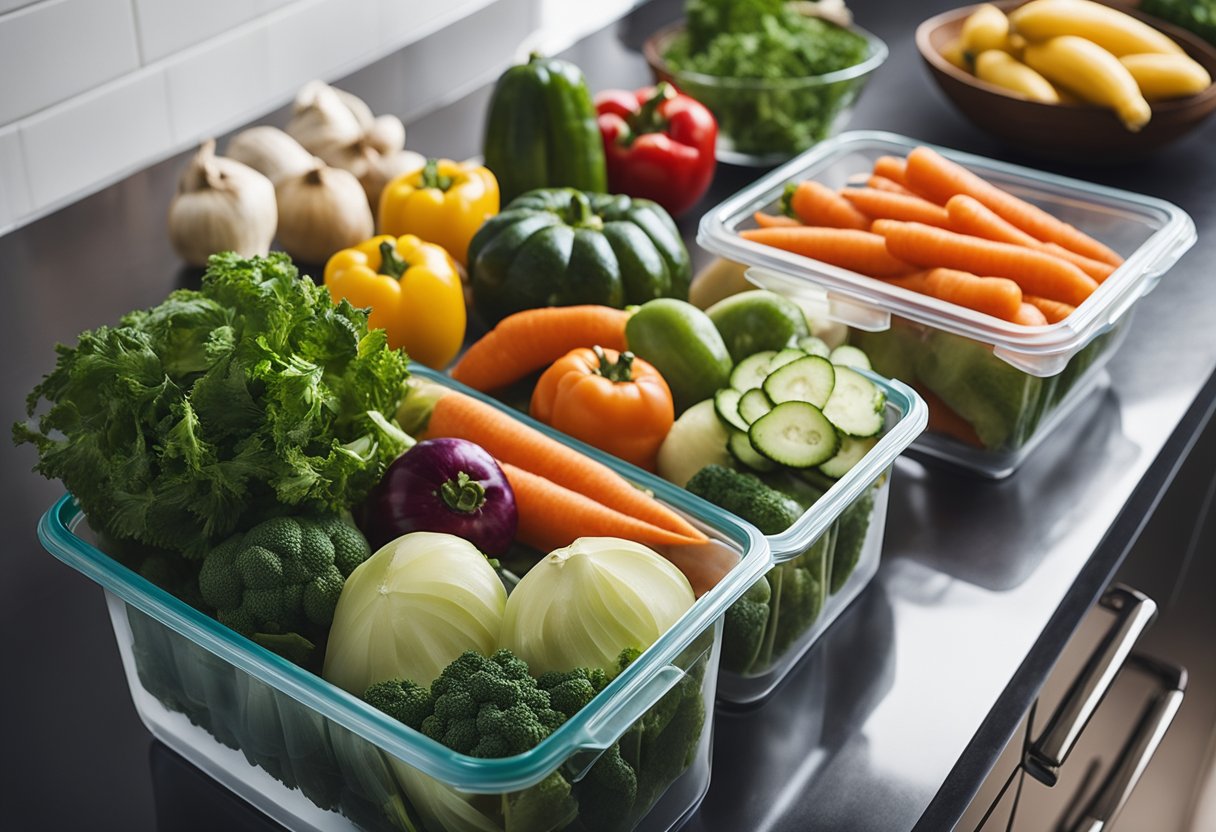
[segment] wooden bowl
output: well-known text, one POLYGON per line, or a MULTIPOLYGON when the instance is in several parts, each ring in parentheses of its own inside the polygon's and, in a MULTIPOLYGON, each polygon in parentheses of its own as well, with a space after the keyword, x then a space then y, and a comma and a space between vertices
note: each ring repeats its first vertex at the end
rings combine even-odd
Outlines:
MULTIPOLYGON (((1146 155, 1188 133, 1216 109, 1216 84, 1194 96, 1151 103, 1152 120, 1138 132, 1128 131, 1110 110, 1087 104, 1048 104, 1032 101, 982 81, 944 59, 941 50, 958 37, 965 19, 979 6, 966 6, 932 17, 919 25, 915 37, 917 46, 938 85, 965 116, 978 126, 1032 155, 1075 162, 1110 163, 1146 155)), ((1172 38, 1216 79, 1216 48, 1194 34, 1122 5, 1120 10, 1147 22, 1172 38)), ((994 3, 1006 13, 1023 4, 1020 0, 1009 0, 994 3)))

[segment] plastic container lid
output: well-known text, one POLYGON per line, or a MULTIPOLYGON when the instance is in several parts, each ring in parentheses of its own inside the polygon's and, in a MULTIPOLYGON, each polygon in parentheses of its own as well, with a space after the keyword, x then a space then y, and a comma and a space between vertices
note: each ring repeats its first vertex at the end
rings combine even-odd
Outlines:
POLYGON ((1194 223, 1184 211, 1169 202, 940 147, 893 133, 854 130, 823 142, 744 189, 702 216, 697 243, 718 255, 750 266, 749 279, 755 284, 823 307, 827 316, 867 332, 889 329, 892 314, 992 345, 997 356, 1018 369, 1041 378, 1061 373, 1071 356, 1118 321, 1137 300, 1149 292, 1197 238, 1194 223), (853 176, 869 173, 877 156, 903 156, 920 145, 930 147, 1000 187, 1035 204, 1111 246, 1126 259, 1073 314, 1056 324, 1034 327, 1021 326, 884 283, 852 271, 744 239, 736 232, 750 223, 753 212, 770 208, 780 199, 786 182, 815 179, 835 188, 845 185, 853 176))

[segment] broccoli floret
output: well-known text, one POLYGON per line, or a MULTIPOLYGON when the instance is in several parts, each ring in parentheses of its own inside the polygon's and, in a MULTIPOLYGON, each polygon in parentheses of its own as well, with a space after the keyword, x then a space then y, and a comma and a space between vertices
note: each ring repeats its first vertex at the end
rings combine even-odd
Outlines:
POLYGON ((619 745, 613 745, 600 756, 576 786, 581 826, 589 832, 606 832, 628 827, 638 790, 638 778, 635 769, 623 759, 619 745))
POLYGON ((435 703, 429 690, 409 680, 393 680, 374 684, 367 689, 363 699, 373 706, 416 730, 420 730, 423 720, 433 712, 435 703))
POLYGON ((573 798, 571 784, 558 772, 554 772, 539 783, 529 789, 505 795, 502 802, 503 826, 504 832, 533 832, 537 830, 563 829, 581 809, 573 798))
POLYGON ((206 554, 198 579, 200 594, 222 623, 245 635, 298 633, 318 639, 332 622, 334 610, 348 574, 371 553, 360 532, 339 517, 274 517, 228 539, 206 554))
POLYGON ((771 587, 766 577, 760 577, 742 597, 728 608, 724 618, 723 638, 721 658, 722 667, 735 673, 747 673, 752 667, 760 652, 770 615, 771 587))
POLYGON ((833 556, 830 583, 830 591, 833 595, 842 588, 857 565, 865 542, 874 505, 874 489, 869 489, 842 512, 837 522, 835 551, 833 556))
POLYGON ((776 630, 773 642, 773 655, 780 655, 801 635, 807 631, 818 616, 821 605, 822 586, 817 578, 806 565, 798 565, 791 562, 779 567, 784 570, 780 600, 780 612, 776 622, 776 630))
POLYGON ((791 497, 767 486, 754 476, 717 465, 710 464, 701 469, 688 481, 686 488, 691 492, 755 525, 765 535, 782 533, 799 518, 803 511, 802 506, 791 497))

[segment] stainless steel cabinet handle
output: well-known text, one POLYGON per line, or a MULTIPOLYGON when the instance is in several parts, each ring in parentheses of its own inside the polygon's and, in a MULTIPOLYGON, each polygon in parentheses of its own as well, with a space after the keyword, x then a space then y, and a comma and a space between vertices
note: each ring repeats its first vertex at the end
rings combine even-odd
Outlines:
POLYGON ((1156 615, 1157 606, 1154 601, 1139 591, 1123 585, 1114 585, 1101 598, 1098 604, 1116 614, 1115 620, 1049 720, 1041 736, 1025 752, 1023 762, 1025 769, 1038 780, 1049 786, 1055 786, 1059 770, 1126 659, 1139 636, 1156 615))
POLYGON ((1137 654, 1128 658, 1128 665, 1156 677, 1161 684, 1161 689, 1145 706, 1133 731, 1102 784, 1069 832, 1102 832, 1112 823, 1130 796, 1181 705, 1187 684, 1187 674, 1184 668, 1166 664, 1137 654))

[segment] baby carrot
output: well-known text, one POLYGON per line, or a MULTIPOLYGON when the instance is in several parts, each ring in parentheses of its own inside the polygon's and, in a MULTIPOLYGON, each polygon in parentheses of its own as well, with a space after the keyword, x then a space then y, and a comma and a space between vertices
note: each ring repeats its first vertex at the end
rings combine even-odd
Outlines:
POLYGON ((785 227, 798 227, 802 225, 797 219, 784 215, 773 215, 758 211, 752 215, 757 225, 762 228, 785 227))
POLYGON ((846 200, 830 188, 814 180, 806 180, 796 185, 789 197, 789 204, 793 214, 803 223, 809 226, 824 226, 834 228, 848 228, 862 230, 868 228, 869 219, 846 200))
POLYGON ((522 311, 504 318, 488 333, 470 347, 450 372, 454 379, 482 392, 502 388, 548 366, 575 348, 599 345, 607 349, 621 351, 627 349, 624 329, 630 313, 606 306, 582 305, 576 306, 539 308, 522 311))
POLYGON ((882 278, 883 282, 910 291, 922 294, 930 294, 926 284, 926 279, 928 274, 928 270, 911 273, 903 276, 882 278))
POLYGON ((868 187, 884 191, 909 195, 913 195, 911 191, 901 185, 897 182, 880 175, 874 174, 869 177, 866 181, 868 187))
POLYGON ((904 188, 909 189, 906 174, 906 164, 905 160, 892 156, 880 156, 875 162, 872 170, 873 174, 894 182, 904 188))
POLYGON ((915 192, 933 201, 944 204, 950 197, 960 193, 972 196, 1013 225, 1042 242, 1054 242, 1078 254, 1117 266, 1123 261, 1113 250, 1043 210, 993 185, 977 175, 926 147, 918 147, 909 153, 906 166, 907 185, 915 192))
POLYGON ((1043 312, 1033 305, 1029 303, 1024 302, 1021 306, 1017 315, 1013 318, 1013 322, 1026 326, 1043 326, 1049 323, 1043 312))
POLYGON ((944 208, 914 195, 906 195, 869 188, 845 188, 839 193, 865 215, 873 219, 883 218, 919 222, 940 227, 948 227, 948 215, 944 208))
POLYGON ((866 275, 877 277, 891 277, 914 271, 908 264, 897 259, 889 253, 881 236, 862 230, 806 226, 801 228, 750 229, 739 232, 745 239, 772 246, 866 275))
POLYGON ((907 223, 890 220, 876 220, 873 226, 875 231, 885 237, 888 250, 895 258, 927 268, 945 267, 987 276, 1005 277, 1016 281, 1023 291, 1077 305, 1084 301, 1097 287, 1097 283, 1075 266, 1048 254, 1020 246, 991 241, 917 223, 907 223))
POLYGON ((930 390, 920 387, 918 391, 928 407, 928 421, 927 428, 929 432, 944 434, 973 447, 982 448, 983 444, 973 426, 930 390))
POLYGON ((1047 323, 1054 324, 1064 319, 1075 311, 1075 307, 1067 304, 1041 297, 1026 295, 1023 300, 1039 310, 1044 316, 1047 323))
POLYGON ((925 279, 925 287, 933 297, 1006 320, 1012 320, 1019 313, 1024 294, 1017 283, 1007 278, 995 277, 980 277, 970 273, 947 268, 937 268, 929 271, 925 279))
POLYGON ((543 552, 569 545, 577 538, 588 536, 610 536, 623 538, 652 546, 683 545, 701 542, 664 528, 658 527, 610 508, 590 497, 559 485, 546 478, 507 463, 500 463, 514 494, 518 515, 517 539, 543 552))

